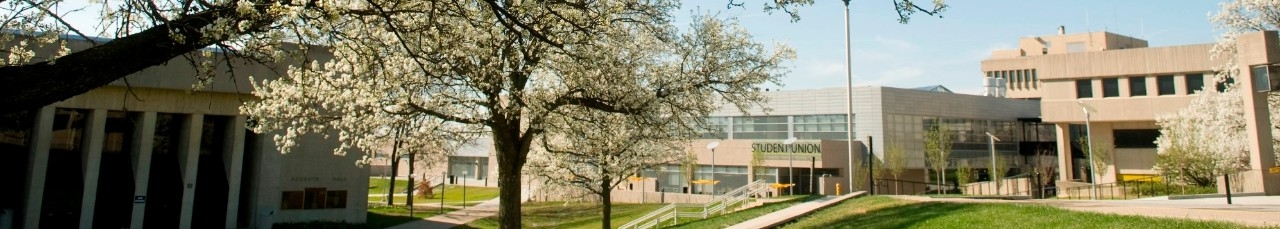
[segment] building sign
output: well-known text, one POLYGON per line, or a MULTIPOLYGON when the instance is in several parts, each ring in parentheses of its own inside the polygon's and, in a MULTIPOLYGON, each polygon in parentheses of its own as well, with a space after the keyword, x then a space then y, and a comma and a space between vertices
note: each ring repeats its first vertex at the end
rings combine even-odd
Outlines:
POLYGON ((778 142, 770 142, 766 143, 756 142, 752 144, 752 149, 753 153, 798 153, 796 154, 805 153, 817 154, 821 152, 819 143, 815 142, 804 143, 798 142, 794 143, 788 147, 788 145, 778 142))

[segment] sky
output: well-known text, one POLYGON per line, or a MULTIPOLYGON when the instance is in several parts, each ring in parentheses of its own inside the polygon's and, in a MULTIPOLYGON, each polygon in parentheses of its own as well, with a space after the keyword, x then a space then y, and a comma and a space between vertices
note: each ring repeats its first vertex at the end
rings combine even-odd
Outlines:
MULTIPOLYGON (((1151 0, 1105 1, 948 0, 949 7, 940 18, 917 13, 908 24, 899 24, 891 0, 853 0, 850 7, 852 71, 854 86, 884 86, 910 88, 942 84, 957 93, 979 94, 981 90, 980 62, 990 56, 991 51, 1016 48, 1018 38, 1056 34, 1058 26, 1065 26, 1067 33, 1080 33, 1088 31, 1106 31, 1147 40, 1152 47, 1205 43, 1212 43, 1218 34, 1208 20, 1209 13, 1217 13, 1219 1, 1159 1, 1151 0)), ((710 12, 721 18, 737 18, 740 25, 750 31, 758 42, 769 44, 777 42, 793 47, 797 52, 797 58, 789 64, 790 72, 783 77, 783 85, 763 85, 763 88, 789 90, 840 87, 845 85, 844 5, 841 0, 816 0, 814 5, 799 8, 801 20, 793 23, 784 12, 767 13, 762 10, 763 3, 770 0, 683 0, 681 9, 676 14, 676 23, 687 26, 691 12, 710 12), (744 2, 746 6, 726 8, 730 1, 744 2)), ((93 30, 97 22, 96 8, 74 14, 69 19, 81 29, 93 30)), ((70 1, 70 9, 81 8, 85 1, 70 1)))
MULTIPOLYGON (((1056 34, 1058 26, 1064 26, 1067 34, 1091 31, 1106 31, 1147 40, 1152 47, 1207 43, 1213 43, 1219 33, 1208 20, 1208 14, 1218 12, 1220 1, 1102 1, 948 0, 949 7, 940 18, 921 14, 914 14, 909 24, 899 24, 891 0, 853 0, 850 5, 852 72, 854 86, 884 86, 909 88, 941 84, 957 93, 980 94, 981 88, 980 61, 990 57, 991 51, 1017 48, 1018 38, 1056 34)), ((814 5, 800 8, 801 21, 792 23, 785 13, 766 14, 762 9, 763 1, 746 1, 746 6, 726 9, 727 0, 689 0, 684 2, 676 23, 686 23, 690 11, 710 11, 723 18, 736 17, 740 25, 750 31, 758 42, 769 44, 779 41, 792 47, 798 52, 789 72, 783 79, 784 85, 765 85, 764 88, 789 90, 840 87, 845 86, 844 4, 838 0, 817 0, 814 5)))

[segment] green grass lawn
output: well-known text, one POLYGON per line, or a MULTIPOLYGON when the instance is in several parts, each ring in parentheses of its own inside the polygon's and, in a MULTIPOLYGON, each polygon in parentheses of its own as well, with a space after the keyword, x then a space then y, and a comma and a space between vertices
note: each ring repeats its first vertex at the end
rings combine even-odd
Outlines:
MULTIPOLYGON (((390 186, 388 179, 380 178, 370 178, 369 185, 368 194, 386 194, 388 189, 390 186)), ((396 180, 395 187, 396 193, 404 193, 408 186, 408 181, 404 180, 396 180)))
MULTIPOLYGON (((483 187, 467 186, 465 190, 466 201, 465 205, 470 206, 498 197, 499 193, 499 189, 494 187, 483 187)), ((463 200, 463 190, 462 186, 446 185, 444 195, 444 202, 448 205, 464 205, 463 200)), ((422 198, 422 196, 415 196, 415 204, 437 204, 441 201, 438 188, 436 194, 433 198, 422 198)), ((375 195, 367 197, 369 202, 381 203, 385 203, 385 196, 379 196, 378 193, 371 193, 375 195)), ((406 197, 402 196, 394 197, 396 204, 401 204, 405 203, 406 197)))
MULTIPOLYGON (((342 228, 365 229, 381 229, 405 223, 417 219, 424 218, 436 215, 440 213, 439 208, 428 208, 420 207, 415 209, 413 216, 409 216, 409 212, 407 208, 401 207, 370 206, 368 210, 366 223, 362 224, 357 224, 334 222, 317 222, 295 223, 281 223, 273 225, 273 228, 292 229, 337 229, 342 228)), ((445 213, 453 210, 445 209, 445 213)))
POLYGON ((874 196, 847 200, 839 204, 820 210, 793 223, 784 228, 1062 228, 1066 227, 1075 228, 1247 228, 1246 226, 1222 222, 1217 222, 1118 215, 1071 211, 1050 206, 1031 204, 954 203, 936 202, 917 202, 902 200, 881 196, 874 196))
MULTIPOLYGON (((522 228, 600 228, 602 207, 596 203, 570 202, 532 202, 522 205, 522 228)), ((626 223, 665 205, 666 204, 645 204, 613 203, 612 208, 611 227, 616 227, 626 223)), ((496 216, 477 220, 465 225, 461 225, 454 228, 498 228, 496 216)))
POLYGON ((692 219, 686 222, 686 218, 681 218, 681 223, 671 227, 663 227, 666 228, 723 228, 730 226, 752 219, 810 200, 821 198, 821 196, 787 196, 795 198, 780 202, 769 203, 749 209, 706 219, 692 219))

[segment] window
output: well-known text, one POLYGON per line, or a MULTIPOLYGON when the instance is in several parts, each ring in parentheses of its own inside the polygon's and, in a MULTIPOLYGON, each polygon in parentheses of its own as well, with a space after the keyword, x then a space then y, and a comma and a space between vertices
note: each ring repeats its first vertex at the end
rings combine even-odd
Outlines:
POLYGON ((1130 96, 1147 96, 1146 77, 1128 77, 1129 82, 1129 86, 1130 96))
POLYGON ((1203 74, 1187 74, 1185 77, 1187 93, 1190 94, 1194 94, 1203 89, 1204 83, 1203 74))
POLYGON ((347 202, 347 191, 327 191, 326 195, 327 199, 326 208, 346 208, 347 202))
POLYGON ((1161 135, 1157 129, 1137 129, 1135 130, 1114 130, 1113 132, 1115 140, 1115 148, 1156 148, 1156 139, 1161 135))
POLYGON ((1103 97, 1118 97, 1120 93, 1119 94, 1118 78, 1106 78, 1102 80, 1103 92, 1103 97))
POLYGON ((284 191, 282 196, 282 200, 281 209, 303 209, 305 196, 304 192, 300 191, 284 191))
POLYGON ((1080 80, 1076 80, 1076 88, 1077 98, 1089 98, 1093 97, 1092 94, 1092 89, 1091 80, 1087 79, 1080 80))
POLYGON ((330 191, 325 188, 305 188, 304 191, 284 191, 282 195, 281 209, 325 209, 346 208, 347 204, 347 191, 343 190, 336 190, 330 191))
POLYGON ((1228 77, 1219 82, 1216 82, 1216 88, 1218 92, 1225 92, 1227 88, 1233 85, 1234 83, 1234 78, 1232 77, 1228 77))
POLYGON ((1033 88, 1038 88, 1038 77, 1036 71, 1036 69, 1031 69, 1030 71, 1031 79, 1031 83, 1033 88))
POLYGON ((1157 86, 1158 92, 1157 90, 1158 95, 1174 95, 1175 93, 1174 79, 1172 75, 1162 75, 1157 77, 1157 86))

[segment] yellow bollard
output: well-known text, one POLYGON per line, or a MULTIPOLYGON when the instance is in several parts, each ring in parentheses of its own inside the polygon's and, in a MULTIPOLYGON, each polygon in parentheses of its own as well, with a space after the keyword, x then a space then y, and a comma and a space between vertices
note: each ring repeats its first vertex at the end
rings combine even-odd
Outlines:
POLYGON ((837 183, 835 187, 835 192, 837 196, 841 195, 841 188, 840 183, 837 183))

